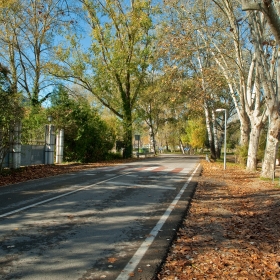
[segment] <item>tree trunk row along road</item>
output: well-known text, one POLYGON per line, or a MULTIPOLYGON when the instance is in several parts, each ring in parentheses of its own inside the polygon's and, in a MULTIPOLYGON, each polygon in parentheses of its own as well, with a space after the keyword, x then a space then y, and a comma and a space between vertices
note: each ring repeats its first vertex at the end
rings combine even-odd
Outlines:
POLYGON ((164 156, 111 167, 93 169, 31 181, 5 187, 0 189, 0 279, 56 280, 65 279, 115 279, 120 280, 131 279, 151 279, 161 263, 164 256, 181 220, 184 215, 196 185, 196 177, 200 174, 199 157, 181 156, 164 156))

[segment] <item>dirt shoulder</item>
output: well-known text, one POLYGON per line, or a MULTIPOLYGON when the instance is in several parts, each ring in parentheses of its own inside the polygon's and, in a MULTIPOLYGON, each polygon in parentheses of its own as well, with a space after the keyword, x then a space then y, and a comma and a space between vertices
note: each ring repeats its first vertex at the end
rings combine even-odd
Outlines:
POLYGON ((280 279, 280 221, 279 217, 280 209, 280 189, 279 184, 260 180, 258 172, 250 173, 237 166, 231 165, 224 172, 222 164, 202 162, 203 172, 201 176, 188 214, 185 219, 181 229, 177 232, 177 239, 173 244, 163 267, 157 278, 162 280, 207 279, 236 279, 241 280, 250 279, 280 279))

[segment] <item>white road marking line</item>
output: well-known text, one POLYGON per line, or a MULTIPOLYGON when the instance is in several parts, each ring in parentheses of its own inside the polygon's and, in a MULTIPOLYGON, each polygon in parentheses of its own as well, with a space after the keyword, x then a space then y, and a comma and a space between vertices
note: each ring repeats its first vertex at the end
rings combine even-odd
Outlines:
POLYGON ((195 173, 200 165, 198 165, 180 191, 172 202, 166 210, 165 212, 156 225, 152 230, 149 235, 141 245, 130 260, 126 266, 119 275, 116 280, 126 280, 130 278, 129 274, 133 272, 145 254, 149 247, 152 243, 162 227, 173 210, 184 192, 195 173))
POLYGON ((153 166, 151 167, 147 167, 142 169, 141 171, 151 171, 158 168, 160 166, 153 166))
POLYGON ((177 188, 173 187, 169 187, 157 185, 148 185, 136 184, 120 182, 106 182, 106 185, 110 185, 110 184, 122 186, 136 187, 143 188, 148 188, 161 189, 165 189, 174 190, 177 188))
POLYGON ((44 204, 51 201, 56 200, 62 197, 70 195, 83 190, 87 189, 91 187, 108 181, 125 175, 127 174, 122 174, 99 182, 98 183, 89 185, 78 189, 55 197, 38 202, 21 208, 5 213, 0 215, 0 218, 6 217, 24 210, 34 207, 39 205, 44 204))

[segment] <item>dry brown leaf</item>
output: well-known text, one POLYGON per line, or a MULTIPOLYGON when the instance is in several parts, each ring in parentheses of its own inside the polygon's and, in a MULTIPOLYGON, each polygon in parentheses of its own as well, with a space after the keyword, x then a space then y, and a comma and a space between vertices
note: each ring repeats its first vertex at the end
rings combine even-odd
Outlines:
POLYGON ((114 263, 118 260, 116 258, 110 257, 112 258, 108 258, 108 262, 110 263, 114 263))

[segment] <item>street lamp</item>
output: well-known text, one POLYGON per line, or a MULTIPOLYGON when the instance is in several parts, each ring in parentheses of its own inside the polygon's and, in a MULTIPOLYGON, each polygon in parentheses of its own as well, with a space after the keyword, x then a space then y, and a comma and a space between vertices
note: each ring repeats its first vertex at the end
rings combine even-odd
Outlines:
POLYGON ((224 136, 224 170, 226 170, 226 142, 227 144, 226 137, 227 121, 227 113, 226 109, 216 109, 216 112, 220 112, 224 111, 225 113, 225 121, 224 136))
POLYGON ((50 123, 46 125, 45 136, 45 164, 53 164, 54 162, 54 155, 55 137, 55 128, 53 124, 51 123, 53 119, 54 118, 51 115, 47 116, 47 118, 48 122, 50 123))
POLYGON ((47 118, 50 124, 52 122, 53 118, 50 114, 47 118))

